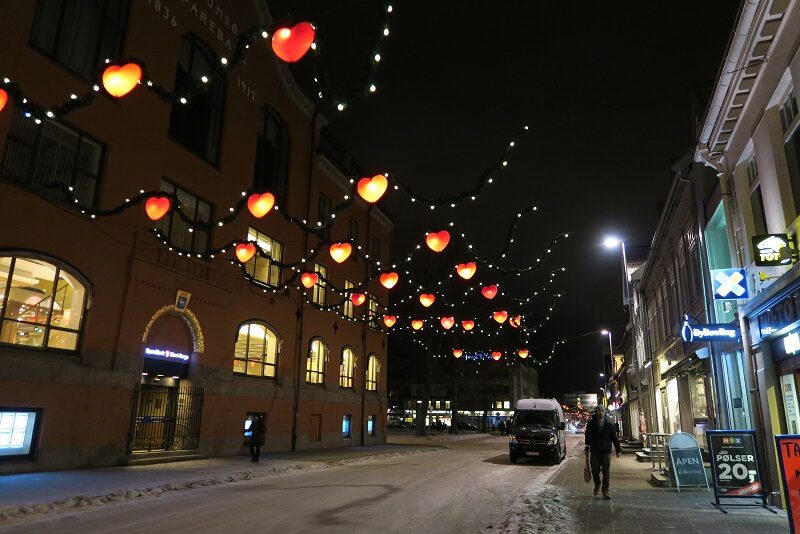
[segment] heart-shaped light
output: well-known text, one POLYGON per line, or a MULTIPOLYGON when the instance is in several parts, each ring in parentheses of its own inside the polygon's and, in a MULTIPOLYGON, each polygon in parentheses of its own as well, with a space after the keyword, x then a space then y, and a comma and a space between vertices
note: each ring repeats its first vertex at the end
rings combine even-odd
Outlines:
POLYGON ((352 247, 350 243, 345 242, 341 242, 332 244, 329 249, 331 258, 338 263, 344 262, 350 255, 352 251, 352 247))
POLYGON ((235 253, 240 262, 245 263, 250 260, 254 256, 256 252, 256 248, 254 244, 250 243, 242 243, 237 245, 235 249, 235 253))
POLYGON ((350 299, 354 305, 359 306, 364 303, 366 299, 366 295, 363 293, 352 293, 350 299))
POLYGON ((455 319, 451 316, 446 316, 448 317, 441 317, 440 320, 441 326, 447 330, 448 330, 453 327, 455 323, 455 319))
POLYGON ((393 315, 385 315, 383 319, 384 324, 388 327, 390 328, 396 323, 397 319, 397 317, 393 315))
POLYGON ((496 285, 491 285, 489 286, 484 286, 481 290, 482 295, 487 299, 491 300, 497 295, 498 289, 496 285))
POLYGON ((477 268, 476 264, 473 262, 469 262, 456 265, 456 270, 459 276, 466 280, 470 279, 476 272, 477 268))
POLYGON ((385 273, 381 274, 379 279, 381 284, 386 288, 389 289, 393 288, 397 283, 399 279, 399 275, 395 272, 385 273))
POLYGON ((293 63, 298 61, 307 53, 314 41, 315 37, 315 29, 309 22, 301 22, 291 27, 282 27, 276 30, 272 39, 272 47, 273 51, 279 58, 288 63, 293 63))
POLYGON ((425 307, 429 307, 434 303, 435 299, 435 295, 423 293, 424 294, 420 294, 419 299, 420 303, 425 307))
POLYGON ((503 310, 499 311, 497 311, 493 312, 492 316, 495 321, 499 323, 503 323, 507 319, 508 315, 507 311, 503 310))
POLYGON ((496 361, 500 359, 502 356, 502 352, 498 351, 492 351, 491 353, 491 357, 496 361))
POLYGON ((523 359, 527 358, 529 354, 529 350, 527 349, 519 349, 518 352, 518 356, 523 359))
POLYGON ((359 180, 357 184, 357 192, 364 200, 370 203, 373 203, 379 200, 385 192, 388 186, 388 180, 384 175, 378 174, 371 178, 365 177, 359 180))
POLYGON ((170 209, 171 205, 171 201, 169 197, 152 196, 148 198, 145 204, 145 209, 146 213, 151 220, 157 221, 166 215, 170 209))
POLYGON ((6 91, 2 89, 0 89, 0 111, 2 111, 6 105, 8 99, 8 95, 6 91))
POLYGON ((102 77, 102 82, 105 89, 110 95, 116 98, 121 98, 133 90, 141 81, 142 73, 141 67, 135 63, 129 63, 122 66, 111 65, 104 70, 102 77))
POLYGON ((424 321, 422 320, 411 320, 411 325, 414 330, 419 330, 423 327, 424 321))
POLYGON ((440 230, 442 231, 428 233, 426 237, 426 243, 429 248, 435 252, 442 252, 447 246, 449 242, 450 238, 449 232, 445 230, 440 230))
POLYGON ((462 323, 462 328, 467 331, 469 331, 473 329, 476 323, 472 320, 463 320, 462 323))
POLYGON ((522 317, 519 314, 518 316, 514 316, 509 319, 509 324, 513 327, 518 329, 521 325, 522 317))
POLYGON ((456 358, 460 358, 463 354, 463 350, 461 349, 453 349, 453 356, 456 358))
POLYGON ((303 273, 301 276, 301 282, 305 288, 311 288, 318 283, 319 277, 317 273, 303 273))
POLYGON ((247 204, 248 209, 253 216, 260 219, 266 215, 273 208, 275 201, 275 196, 268 192, 263 194, 253 193, 248 197, 247 204))

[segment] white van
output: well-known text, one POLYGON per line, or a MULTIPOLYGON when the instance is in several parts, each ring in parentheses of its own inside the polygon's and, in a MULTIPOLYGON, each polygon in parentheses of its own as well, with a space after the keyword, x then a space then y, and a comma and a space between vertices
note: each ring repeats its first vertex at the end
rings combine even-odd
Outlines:
POLYGON ((554 399, 531 399, 518 399, 515 409, 515 413, 509 423, 509 458, 511 463, 516 463, 517 459, 522 456, 537 457, 548 457, 555 463, 560 463, 566 456, 566 427, 564 415, 561 405, 554 399))

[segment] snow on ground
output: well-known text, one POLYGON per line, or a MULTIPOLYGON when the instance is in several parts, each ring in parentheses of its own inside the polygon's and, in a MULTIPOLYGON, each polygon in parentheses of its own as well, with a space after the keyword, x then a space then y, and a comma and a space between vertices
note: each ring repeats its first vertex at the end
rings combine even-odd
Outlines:
POLYGON ((507 519, 500 527, 490 531, 493 532, 507 534, 524 534, 566 532, 573 532, 575 525, 574 515, 566 503, 568 491, 558 486, 537 484, 526 489, 512 506, 507 519))

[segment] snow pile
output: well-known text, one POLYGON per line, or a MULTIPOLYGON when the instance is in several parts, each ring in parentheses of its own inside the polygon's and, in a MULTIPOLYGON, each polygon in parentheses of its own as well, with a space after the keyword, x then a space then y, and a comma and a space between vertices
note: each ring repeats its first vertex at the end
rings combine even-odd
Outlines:
POLYGON ((575 532, 574 516, 566 502, 569 494, 565 489, 552 485, 545 485, 535 488, 529 488, 522 493, 512 507, 508 517, 500 527, 491 532, 507 534, 523 534, 569 532, 575 532))

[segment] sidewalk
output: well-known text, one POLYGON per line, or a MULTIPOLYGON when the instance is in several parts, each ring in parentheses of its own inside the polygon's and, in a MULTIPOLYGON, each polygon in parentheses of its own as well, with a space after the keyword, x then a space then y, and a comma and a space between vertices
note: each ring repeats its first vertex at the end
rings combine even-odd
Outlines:
POLYGON ((592 496, 593 483, 583 482, 583 445, 578 446, 571 450, 568 463, 549 483, 564 489, 568 494, 566 501, 574 513, 577 526, 576 532, 604 532, 627 533, 665 532, 698 533, 787 533, 789 529, 786 513, 781 510, 777 515, 760 508, 738 509, 728 507, 729 514, 722 513, 712 506, 713 493, 704 489, 684 489, 679 493, 676 489, 655 487, 649 483, 651 464, 637 462, 632 455, 623 455, 620 459, 612 458, 610 475, 611 501, 592 496))

